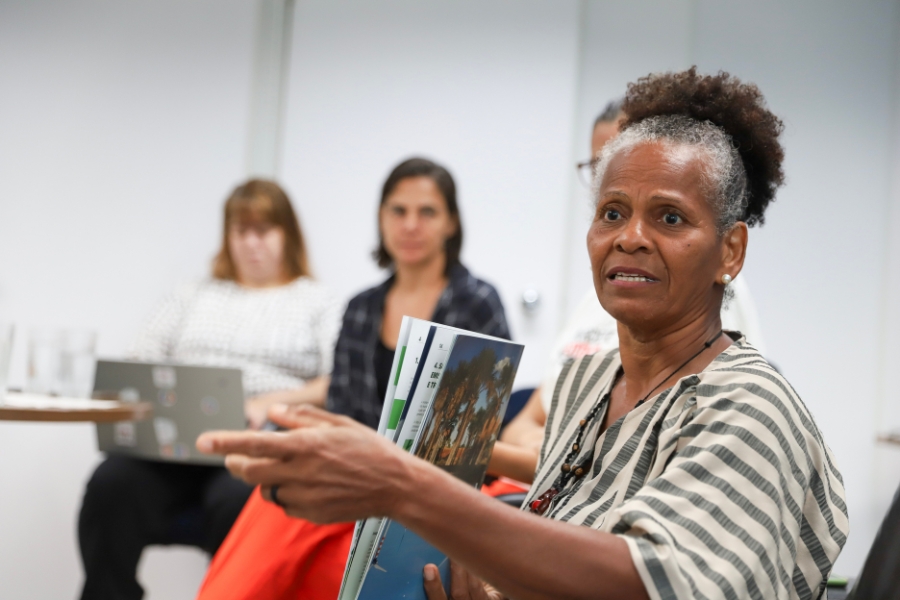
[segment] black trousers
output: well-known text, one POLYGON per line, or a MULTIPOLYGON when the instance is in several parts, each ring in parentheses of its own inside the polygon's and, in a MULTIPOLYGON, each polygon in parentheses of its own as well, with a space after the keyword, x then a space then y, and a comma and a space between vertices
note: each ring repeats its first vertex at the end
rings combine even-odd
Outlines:
POLYGON ((86 488, 78 523, 79 544, 86 577, 81 600, 129 600, 142 598, 143 590, 136 580, 137 566, 144 547, 154 544, 186 543, 183 539, 177 539, 176 517, 192 510, 196 512, 202 526, 202 537, 193 542, 212 555, 224 539, 253 489, 249 486, 234 478, 222 467, 158 462, 115 455, 110 455, 95 471, 86 488))

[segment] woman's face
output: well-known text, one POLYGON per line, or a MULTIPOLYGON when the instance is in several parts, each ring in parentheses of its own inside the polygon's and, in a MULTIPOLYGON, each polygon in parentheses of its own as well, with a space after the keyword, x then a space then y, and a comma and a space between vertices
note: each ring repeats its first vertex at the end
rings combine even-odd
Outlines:
POLYGON ((603 307, 615 318, 630 328, 658 332, 677 329, 697 319, 718 316, 723 290, 720 279, 725 272, 735 277, 742 267, 747 238, 745 225, 740 222, 722 236, 717 235, 717 212, 708 200, 703 186, 702 169, 706 156, 695 147, 657 143, 645 143, 613 156, 600 184, 596 213, 588 235, 588 245, 596 292, 603 307))
POLYGON ((285 277, 283 260, 285 236, 283 229, 265 221, 253 220, 238 220, 229 226, 228 235, 228 244, 230 253, 235 266, 238 282, 249 287, 266 287, 284 284, 285 277))
POLYGON ((431 178, 423 176, 401 179, 381 207, 379 213, 379 224, 385 249, 399 268, 424 265, 443 255, 446 240, 455 234, 457 227, 456 219, 449 214, 444 197, 435 183, 431 178))

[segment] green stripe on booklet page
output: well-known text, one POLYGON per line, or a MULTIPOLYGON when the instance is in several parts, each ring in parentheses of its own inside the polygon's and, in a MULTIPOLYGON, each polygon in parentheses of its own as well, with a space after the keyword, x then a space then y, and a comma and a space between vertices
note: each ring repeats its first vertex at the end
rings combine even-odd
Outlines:
POLYGON ((394 386, 398 385, 400 373, 401 368, 406 350, 406 346, 402 346, 400 352, 400 356, 395 376, 394 386))
POLYGON ((387 429, 396 430, 397 427, 402 414, 405 401, 401 399, 394 399, 387 429))

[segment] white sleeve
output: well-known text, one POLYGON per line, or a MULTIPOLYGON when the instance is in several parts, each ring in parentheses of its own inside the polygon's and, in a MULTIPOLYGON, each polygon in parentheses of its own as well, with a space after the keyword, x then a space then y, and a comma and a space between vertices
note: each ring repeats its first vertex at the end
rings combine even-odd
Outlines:
POLYGON ((185 285, 159 302, 146 320, 127 352, 128 357, 134 360, 163 362, 171 359, 178 334, 181 329, 184 317, 197 290, 197 285, 185 285))
POLYGON ((618 346, 618 337, 617 322, 601 306, 592 287, 585 294, 575 309, 568 318, 564 327, 555 340, 547 369, 541 384, 542 390, 541 399, 546 412, 549 408, 556 381, 564 365, 569 358, 579 358, 588 354, 606 353, 618 346))
POLYGON ((337 339, 340 330, 343 313, 343 305, 330 293, 326 293, 316 326, 315 331, 321 359, 321 375, 330 375, 333 368, 334 352, 337 339))

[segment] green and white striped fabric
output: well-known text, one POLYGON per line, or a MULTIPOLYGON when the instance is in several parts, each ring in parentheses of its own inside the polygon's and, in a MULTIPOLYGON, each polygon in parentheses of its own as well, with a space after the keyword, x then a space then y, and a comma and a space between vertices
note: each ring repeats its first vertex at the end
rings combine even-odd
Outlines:
MULTIPOLYGON (((808 410, 791 387, 740 334, 731 334, 736 341, 699 374, 686 377, 613 424, 597 438, 605 407, 585 434, 580 463, 595 438, 595 462, 591 472, 562 491, 546 513, 547 517, 623 536, 651 598, 759 599, 822 598, 827 578, 850 530, 842 480, 832 456, 808 410)), ((621 366, 618 350, 608 354, 589 356, 567 363, 554 389, 537 475, 528 502, 551 487, 575 438, 579 421, 607 394, 621 366)))

